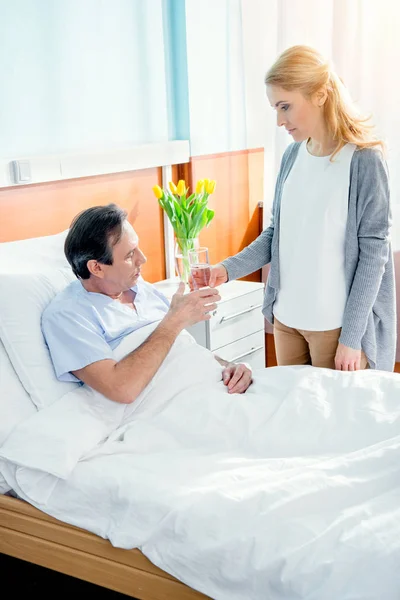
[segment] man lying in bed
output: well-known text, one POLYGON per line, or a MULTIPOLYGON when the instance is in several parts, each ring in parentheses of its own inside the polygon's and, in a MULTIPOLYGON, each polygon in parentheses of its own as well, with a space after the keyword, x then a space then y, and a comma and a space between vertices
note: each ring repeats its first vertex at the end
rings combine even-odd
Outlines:
MULTIPOLYGON (((140 278, 140 270, 146 259, 139 247, 138 237, 126 218, 126 212, 113 204, 87 209, 75 218, 65 242, 65 253, 74 273, 78 279, 57 295, 45 310, 42 317, 42 328, 58 379, 65 381, 81 381, 115 402, 132 403, 152 379, 164 360, 178 335, 184 329, 196 323, 210 318, 209 313, 216 309, 220 297, 216 289, 207 288, 184 295, 184 284, 180 284, 170 304, 167 299, 152 286, 140 278), (156 321, 161 321, 144 343, 119 362, 114 361, 112 352, 125 337, 133 331, 156 321)), ((216 356, 216 360, 223 366, 222 378, 230 393, 244 393, 251 382, 251 370, 243 364, 231 364, 216 356)))

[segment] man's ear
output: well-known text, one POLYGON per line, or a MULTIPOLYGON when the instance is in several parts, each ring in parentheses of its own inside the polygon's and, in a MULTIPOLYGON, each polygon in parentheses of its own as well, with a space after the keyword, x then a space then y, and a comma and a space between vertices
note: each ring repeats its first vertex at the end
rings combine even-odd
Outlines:
POLYGON ((87 262, 87 267, 91 275, 96 276, 94 277, 102 278, 104 277, 104 273, 103 266, 95 260, 93 259, 87 262))

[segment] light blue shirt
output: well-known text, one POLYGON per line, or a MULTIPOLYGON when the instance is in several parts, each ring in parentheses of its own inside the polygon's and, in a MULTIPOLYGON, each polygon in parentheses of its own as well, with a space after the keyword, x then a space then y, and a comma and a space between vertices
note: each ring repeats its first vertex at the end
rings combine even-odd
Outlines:
POLYGON ((169 301, 150 284, 140 279, 132 290, 136 292, 135 303, 136 311, 101 293, 87 292, 79 280, 73 282, 54 298, 44 311, 42 317, 42 330, 50 352, 57 378, 62 381, 79 381, 71 372, 85 367, 95 362, 106 359, 113 359, 112 352, 125 336, 142 327, 162 319, 169 310, 169 301))

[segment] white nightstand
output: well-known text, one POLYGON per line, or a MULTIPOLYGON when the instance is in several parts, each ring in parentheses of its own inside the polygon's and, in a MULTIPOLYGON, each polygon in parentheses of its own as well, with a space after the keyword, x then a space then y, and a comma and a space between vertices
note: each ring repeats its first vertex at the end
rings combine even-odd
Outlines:
MULTIPOLYGON (((260 368, 265 367, 265 342, 264 319, 261 311, 264 294, 264 284, 255 282, 233 281, 220 286, 219 290, 221 297, 216 314, 208 321, 199 323, 188 329, 198 343, 209 349, 225 360, 248 363, 254 368, 260 368)), ((155 283, 155 286, 169 299, 176 292, 179 279, 169 279, 155 283)))

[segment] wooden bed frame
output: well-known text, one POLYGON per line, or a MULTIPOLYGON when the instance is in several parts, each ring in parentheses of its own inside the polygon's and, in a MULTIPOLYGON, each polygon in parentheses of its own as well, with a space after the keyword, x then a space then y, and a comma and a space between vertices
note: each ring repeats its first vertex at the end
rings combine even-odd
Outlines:
POLYGON ((185 585, 155 566, 138 550, 126 550, 115 548, 107 541, 86 531, 61 522, 43 513, 25 502, 8 496, 0 495, 0 552, 116 591, 141 600, 205 600, 207 597, 185 585))

